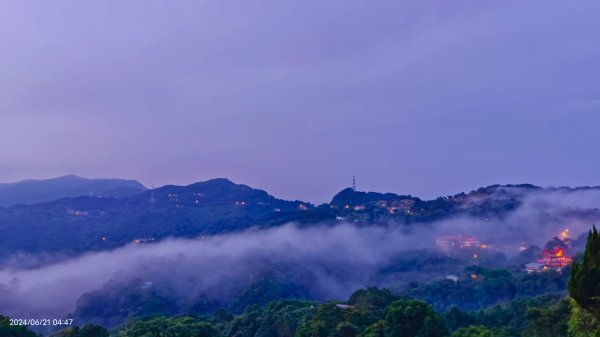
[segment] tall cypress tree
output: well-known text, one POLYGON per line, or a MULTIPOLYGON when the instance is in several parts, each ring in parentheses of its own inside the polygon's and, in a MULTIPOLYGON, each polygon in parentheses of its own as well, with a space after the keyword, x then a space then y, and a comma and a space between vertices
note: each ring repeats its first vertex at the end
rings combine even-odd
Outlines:
POLYGON ((575 262, 573 263, 571 275, 568 286, 570 295, 582 308, 593 314, 600 323, 600 236, 595 226, 593 226, 593 229, 589 232, 586 247, 582 263, 575 262))

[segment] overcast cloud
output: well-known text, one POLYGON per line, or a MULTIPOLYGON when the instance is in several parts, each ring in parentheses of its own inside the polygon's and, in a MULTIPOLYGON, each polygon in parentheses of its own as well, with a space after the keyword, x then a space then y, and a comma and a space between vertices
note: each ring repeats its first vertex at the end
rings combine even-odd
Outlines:
POLYGON ((599 160, 595 147, 600 95, 600 46, 597 42, 599 2, 595 1, 560 2, 534 1, 473 2, 469 1, 249 1, 15 1, 0 4, 0 181, 50 177, 70 173, 93 177, 135 178, 146 184, 183 184, 220 176, 265 189, 280 197, 324 201, 357 175, 360 189, 398 192, 428 197, 460 192, 488 184, 529 182, 542 185, 596 185, 599 160))

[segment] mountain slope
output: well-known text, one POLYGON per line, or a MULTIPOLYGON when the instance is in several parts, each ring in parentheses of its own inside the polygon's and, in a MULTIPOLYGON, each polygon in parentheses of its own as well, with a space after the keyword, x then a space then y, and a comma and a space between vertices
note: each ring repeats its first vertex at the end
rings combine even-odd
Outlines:
MULTIPOLYGON (((486 220, 501 219, 512 214, 532 196, 541 200, 535 204, 538 213, 546 215, 543 200, 547 195, 549 201, 558 193, 568 195, 575 192, 600 192, 599 188, 542 188, 530 185, 492 185, 467 193, 427 200, 405 195, 358 192, 351 189, 346 189, 337 194, 330 203, 316 206, 300 201, 288 201, 275 198, 264 191, 234 183, 226 179, 214 179, 185 186, 165 186, 119 199, 93 196, 82 196, 29 205, 18 205, 6 208, 0 207, 0 263, 4 257, 18 253, 52 253, 73 254, 114 248, 133 242, 157 241, 169 237, 181 237, 185 238, 241 231, 254 227, 266 228, 293 221, 300 226, 312 226, 316 224, 334 224, 341 221, 353 223, 362 226, 425 226, 429 223, 454 217, 472 217, 486 220)), ((555 213, 564 218, 586 220, 600 218, 600 209, 593 207, 557 207, 555 213)))
POLYGON ((31 205, 18 205, 7 208, 0 208, 0 256, 20 252, 32 253, 47 252, 62 252, 68 254, 117 247, 138 240, 143 242, 162 239, 166 237, 191 237, 244 230, 253 226, 280 223, 295 217, 289 215, 308 209, 311 205, 296 201, 278 200, 264 191, 237 184, 225 179, 214 179, 206 182, 192 184, 187 186, 165 186, 120 199, 89 196, 69 198, 31 205))
POLYGON ((125 197, 142 192, 147 189, 141 184, 134 180, 112 179, 89 179, 80 177, 73 175, 67 175, 61 177, 44 180, 26 180, 15 183, 8 183, 0 184, 0 206, 10 206, 18 204, 30 204, 50 201, 62 198, 88 195, 104 197, 125 197))

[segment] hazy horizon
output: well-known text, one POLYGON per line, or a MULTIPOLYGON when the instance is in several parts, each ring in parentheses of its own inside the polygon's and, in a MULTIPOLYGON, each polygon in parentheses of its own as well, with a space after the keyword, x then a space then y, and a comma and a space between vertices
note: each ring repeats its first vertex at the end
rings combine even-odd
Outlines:
MULTIPOLYGON (((282 199, 286 198, 271 193, 270 191, 260 186, 251 185, 241 181, 236 181, 226 177, 214 177, 199 181, 193 181, 186 183, 178 184, 148 185, 134 178, 110 177, 101 176, 97 177, 89 177, 71 173, 58 176, 46 178, 34 178, 9 182, 4 182, 0 181, 0 185, 5 184, 11 184, 32 181, 49 180, 61 178, 69 176, 73 176, 86 179, 109 179, 132 180, 142 184, 146 189, 159 188, 170 185, 183 186, 204 182, 215 179, 226 179, 236 184, 245 185, 255 189, 263 190, 277 198, 282 199)), ((439 197, 443 197, 463 193, 468 193, 477 189, 494 185, 512 185, 531 184, 527 182, 520 182, 516 183, 508 183, 504 184, 492 183, 446 194, 435 195, 429 198, 413 194, 408 191, 402 191, 402 192, 386 190, 366 190, 358 188, 356 190, 360 192, 391 193, 402 195, 410 195, 425 200, 431 200, 439 197)), ((323 203, 329 203, 333 197, 344 189, 352 187, 352 180, 349 180, 349 184, 345 185, 339 184, 338 189, 333 191, 329 196, 322 194, 322 198, 313 200, 309 199, 295 199, 312 203, 317 205, 323 203)), ((551 189, 556 188, 568 187, 573 188, 587 187, 596 188, 600 187, 596 185, 582 185, 578 186, 556 185, 535 185, 538 187, 551 189)))

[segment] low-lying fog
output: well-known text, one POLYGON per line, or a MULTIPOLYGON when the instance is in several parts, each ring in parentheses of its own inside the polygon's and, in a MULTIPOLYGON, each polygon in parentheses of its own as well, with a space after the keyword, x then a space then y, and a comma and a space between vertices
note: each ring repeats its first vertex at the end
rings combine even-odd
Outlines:
POLYGON ((414 224, 410 226, 391 226, 387 228, 341 223, 335 226, 316 225, 299 227, 293 224, 265 230, 254 230, 193 240, 169 239, 155 244, 129 245, 115 250, 94 253, 31 269, 19 269, 14 262, 0 271, 0 313, 17 318, 61 318, 73 311, 82 294, 101 288, 110 281, 124 281, 138 279, 156 282, 167 282, 174 295, 184 298, 194 293, 221 291, 265 270, 272 265, 302 266, 303 270, 310 271, 313 292, 321 298, 345 298, 356 289, 366 285, 376 270, 402 251, 416 249, 435 249, 435 236, 451 234, 474 235, 506 254, 516 254, 522 242, 541 246, 565 228, 569 228, 573 236, 586 232, 597 219, 597 207, 600 203, 600 191, 586 191, 566 193, 558 192, 532 194, 511 216, 501 220, 493 219, 457 218, 432 224, 414 224))

